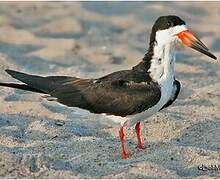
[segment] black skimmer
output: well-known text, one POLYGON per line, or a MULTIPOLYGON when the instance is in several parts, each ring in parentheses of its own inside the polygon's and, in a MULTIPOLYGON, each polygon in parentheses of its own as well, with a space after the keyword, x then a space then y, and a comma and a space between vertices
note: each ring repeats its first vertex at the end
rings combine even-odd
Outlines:
POLYGON ((217 59, 199 39, 192 34, 187 27, 184 21, 178 16, 169 16, 162 16, 158 18, 152 28, 150 39, 149 48, 141 62, 129 70, 124 70, 112 73, 100 78, 94 79, 83 79, 75 77, 59 76, 51 76, 45 77, 27 74, 11 70, 6 70, 12 77, 22 82, 21 84, 9 83, 0 83, 1 86, 21 89, 45 94, 48 100, 55 100, 58 102, 71 107, 76 107, 88 110, 93 113, 96 113, 104 115, 116 122, 120 123, 121 127, 119 131, 119 135, 121 144, 121 155, 123 159, 128 157, 124 142, 124 127, 135 125, 137 140, 137 148, 144 149, 140 135, 140 122, 166 107, 170 106, 176 99, 180 91, 180 82, 175 79, 174 67, 175 61, 175 48, 178 43, 188 46, 214 59, 217 59))

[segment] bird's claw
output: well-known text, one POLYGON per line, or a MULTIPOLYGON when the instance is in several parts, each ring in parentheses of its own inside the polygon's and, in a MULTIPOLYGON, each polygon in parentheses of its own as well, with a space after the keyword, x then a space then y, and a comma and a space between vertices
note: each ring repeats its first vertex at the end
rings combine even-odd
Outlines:
POLYGON ((129 158, 129 154, 125 152, 122 152, 121 154, 121 158, 124 159, 128 159, 129 158))
POLYGON ((137 149, 142 150, 146 148, 143 144, 138 144, 136 147, 137 149))

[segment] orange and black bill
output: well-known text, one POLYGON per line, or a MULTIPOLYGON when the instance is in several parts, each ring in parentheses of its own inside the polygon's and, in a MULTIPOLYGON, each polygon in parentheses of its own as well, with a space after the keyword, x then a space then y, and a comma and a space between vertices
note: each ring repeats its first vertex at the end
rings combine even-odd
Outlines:
POLYGON ((184 30, 186 31, 183 31, 177 34, 178 38, 182 41, 183 44, 192 48, 212 58, 216 60, 217 60, 217 57, 215 56, 211 53, 210 53, 208 48, 196 37, 188 30, 184 30))

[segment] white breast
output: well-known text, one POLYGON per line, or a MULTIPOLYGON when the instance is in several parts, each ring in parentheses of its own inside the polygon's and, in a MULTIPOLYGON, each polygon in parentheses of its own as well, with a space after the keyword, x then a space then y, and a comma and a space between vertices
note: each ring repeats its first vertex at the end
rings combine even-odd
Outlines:
POLYGON ((144 121, 149 117, 156 113, 157 112, 165 105, 172 95, 173 88, 173 78, 169 77, 171 78, 164 79, 160 82, 161 90, 161 97, 158 103, 152 107, 141 113, 140 113, 133 115, 129 115, 125 117, 110 115, 102 114, 104 115, 109 119, 116 123, 120 123, 123 126, 132 126, 138 122, 143 121, 144 121))
POLYGON ((130 120, 126 121, 124 125, 129 126, 131 126, 140 121, 143 121, 157 112, 165 105, 170 98, 172 94, 173 88, 173 78, 169 78, 171 79, 164 79, 164 80, 160 82, 161 90, 161 97, 158 103, 152 107, 141 113, 135 115, 131 115, 127 116, 129 119, 130 120))

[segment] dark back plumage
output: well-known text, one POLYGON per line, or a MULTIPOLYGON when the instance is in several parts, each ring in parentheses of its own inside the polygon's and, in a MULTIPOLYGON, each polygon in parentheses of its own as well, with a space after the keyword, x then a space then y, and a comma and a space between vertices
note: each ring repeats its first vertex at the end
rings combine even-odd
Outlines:
POLYGON ((96 80, 92 79, 87 79, 75 81, 71 81, 64 84, 50 93, 54 97, 58 98, 58 101, 69 106, 74 106, 89 110, 94 113, 105 113, 111 115, 124 116, 136 114, 141 112, 153 106, 159 101, 160 97, 160 89, 157 83, 149 80, 151 79, 142 72, 138 72, 131 70, 126 71, 120 71, 101 78, 96 80))
MULTIPOLYGON (((82 79, 73 77, 59 76, 52 76, 44 77, 22 73, 17 71, 7 70, 7 72, 13 77, 25 83, 26 84, 20 84, 21 89, 42 93, 46 93, 51 95, 53 97, 57 98, 57 101, 68 106, 82 108, 94 113, 105 113, 111 115, 124 116, 136 114, 141 112, 153 106, 159 101, 160 97, 160 89, 158 84, 151 79, 149 75, 145 71, 131 70, 119 71, 97 79, 82 79)), ((9 86, 6 83, 5 86, 9 86)), ((19 86, 15 87, 19 89, 19 86)))

